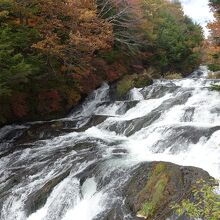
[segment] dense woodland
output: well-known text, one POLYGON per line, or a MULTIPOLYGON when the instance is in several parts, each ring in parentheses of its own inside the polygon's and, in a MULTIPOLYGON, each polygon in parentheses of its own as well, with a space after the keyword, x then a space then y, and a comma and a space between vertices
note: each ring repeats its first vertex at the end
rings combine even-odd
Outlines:
MULTIPOLYGON (((157 0, 57 0, 0 0, 0 103, 1 109, 0 120, 1 124, 17 121, 29 120, 46 119, 57 117, 66 113, 83 98, 104 81, 112 82, 126 75, 133 74, 149 73, 154 79, 170 73, 179 73, 186 75, 192 72, 201 62, 201 53, 204 49, 204 39, 201 27, 193 22, 190 18, 184 15, 183 10, 179 1, 157 0)), ((216 65, 219 61, 220 47, 220 4, 218 0, 212 0, 211 6, 217 20, 209 25, 212 32, 212 39, 207 43, 209 62, 216 65), (209 42, 213 41, 214 45, 209 42)))
POLYGON ((216 0, 210 0, 210 6, 212 11, 213 11, 215 19, 216 20, 208 25, 211 35, 210 34, 210 38, 208 42, 208 47, 206 51, 207 57, 208 62, 211 70, 215 71, 219 71, 220 69, 220 1, 216 0))

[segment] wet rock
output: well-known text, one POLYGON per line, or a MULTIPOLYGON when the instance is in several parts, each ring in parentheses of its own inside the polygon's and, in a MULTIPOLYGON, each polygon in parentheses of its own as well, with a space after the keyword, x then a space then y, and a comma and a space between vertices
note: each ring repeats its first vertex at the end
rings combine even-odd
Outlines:
POLYGON ((190 76, 192 78, 199 78, 204 74, 202 70, 197 70, 193 72, 190 76))
POLYGON ((135 77, 134 86, 137 88, 142 88, 153 84, 153 79, 147 74, 141 74, 143 75, 138 75, 136 79, 135 77))
POLYGON ((30 143, 34 142, 38 140, 44 140, 50 138, 56 137, 67 133, 77 131, 75 132, 80 132, 84 131, 93 126, 95 126, 101 123, 106 120, 107 116, 97 115, 93 115, 95 116, 90 117, 82 123, 81 122, 81 126, 77 128, 77 124, 72 121, 73 122, 68 121, 64 121, 44 122, 38 124, 34 124, 28 129, 19 137, 18 137, 16 141, 16 145, 22 145, 20 144, 30 143))
POLYGON ((20 144, 29 143, 39 140, 41 140, 58 136, 65 133, 65 132, 61 130, 64 128, 64 123, 61 121, 58 121, 54 122, 44 122, 36 124, 31 125, 29 129, 28 129, 16 140, 16 144, 20 144))
POLYGON ((191 107, 187 109, 186 110, 182 118, 182 121, 187 122, 191 122, 193 118, 195 110, 195 107, 191 107))
POLYGON ((127 75, 125 76, 120 80, 116 83, 116 97, 120 100, 125 97, 129 90, 133 88, 134 87, 140 88, 151 85, 153 84, 153 80, 146 74, 135 74, 131 75, 127 75))
POLYGON ((100 217, 99 215, 97 219, 94 220, 124 220, 126 216, 126 220, 144 220, 144 218, 138 217, 134 215, 131 214, 127 215, 125 215, 124 210, 119 208, 120 207, 115 207, 115 208, 108 212, 108 214, 104 217, 100 217))
POLYGON ((111 152, 114 154, 126 154, 129 152, 125 149, 115 149, 111 152))
POLYGON ((127 93, 130 89, 134 87, 134 80, 136 76, 137 75, 128 75, 124 77, 119 81, 117 82, 116 91, 117 98, 120 100, 120 99, 124 98, 127 93))
POLYGON ((146 99, 151 99, 160 98, 167 94, 167 93, 171 93, 176 91, 180 88, 175 85, 175 84, 171 82, 167 82, 166 84, 159 84, 160 82, 156 84, 154 84, 151 86, 145 88, 141 91, 145 98, 146 99))
POLYGON ((106 127, 107 130, 116 132, 118 134, 123 134, 127 136, 129 136, 133 134, 143 128, 148 126, 160 117, 160 112, 152 111, 154 112, 152 112, 145 116, 129 120, 119 121, 121 122, 116 121, 116 122, 111 124, 106 127))
POLYGON ((119 108, 116 112, 116 114, 121 115, 125 114, 127 111, 134 107, 138 104, 138 101, 125 101, 121 108, 119 108))
POLYGON ((216 126, 211 128, 207 127, 186 126, 181 126, 177 127, 168 127, 164 129, 163 136, 160 140, 156 142, 152 148, 153 153, 161 153, 165 151, 165 150, 169 148, 171 153, 175 154, 184 150, 187 150, 190 146, 190 144, 197 144, 200 140, 201 138, 205 138, 209 139, 212 135, 212 134, 220 129, 220 126, 216 126), (182 143, 181 145, 178 143, 182 143))
POLYGON ((64 179, 69 175, 70 171, 71 170, 67 170, 67 171, 55 177, 49 181, 42 187, 38 190, 29 195, 29 196, 26 202, 25 201, 25 206, 26 214, 29 215, 33 213, 40 208, 45 204, 47 199, 49 195, 52 191, 55 186, 57 185, 64 179))
POLYGON ((144 163, 139 166, 134 172, 132 177, 129 181, 127 187, 125 188, 124 195, 126 198, 126 204, 132 212, 137 216, 142 217, 148 220, 158 219, 159 220, 164 220, 168 217, 172 215, 172 211, 170 208, 171 203, 180 201, 185 198, 188 198, 190 195, 192 185, 196 183, 198 180, 203 179, 209 181, 211 178, 209 174, 201 169, 193 167, 185 167, 176 165, 171 163, 159 162, 154 162, 150 163, 144 163))
POLYGON ((133 135, 135 132, 139 131, 143 128, 150 126, 153 122, 160 118, 161 116, 166 110, 171 108, 176 105, 180 105, 186 103, 189 97, 189 93, 187 92, 186 92, 179 97, 179 99, 173 98, 163 102, 160 106, 153 110, 149 113, 141 117, 136 118, 129 120, 117 121, 114 123, 109 124, 111 125, 106 126, 106 129, 116 132, 118 134, 123 134, 127 136, 133 135))
POLYGON ((91 127, 96 126, 99 124, 100 124, 106 120, 109 116, 101 115, 93 115, 88 121, 85 125, 80 128, 75 130, 76 131, 81 132, 86 130, 91 127))

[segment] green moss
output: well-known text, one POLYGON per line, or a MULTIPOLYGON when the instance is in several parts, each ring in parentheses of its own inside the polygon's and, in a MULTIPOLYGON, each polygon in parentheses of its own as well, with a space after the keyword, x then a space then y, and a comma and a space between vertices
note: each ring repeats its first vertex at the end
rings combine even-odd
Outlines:
POLYGON ((146 185, 143 190, 139 193, 138 197, 142 199, 143 200, 142 198, 145 198, 145 195, 150 195, 148 200, 144 201, 142 207, 137 213, 138 216, 142 216, 146 218, 153 216, 153 215, 162 201, 165 199, 165 193, 166 187, 168 183, 169 178, 168 175, 164 174, 165 168, 166 170, 166 165, 162 163, 158 163, 155 167, 150 175, 148 183, 146 185))
POLYGON ((220 65, 218 64, 209 64, 208 66, 209 70, 214 72, 219 71, 220 71, 220 65))
POLYGON ((153 80, 146 74, 142 74, 144 75, 137 76, 135 79, 134 86, 138 88, 140 88, 151 85, 153 82, 153 80))
POLYGON ((121 51, 117 50, 111 50, 113 51, 109 51, 107 52, 102 54, 101 56, 108 64, 112 64, 120 58, 121 55, 122 57, 121 51))
POLYGON ((123 78, 123 79, 118 82, 117 85, 116 92, 118 97, 123 97, 133 86, 134 88, 134 80, 135 76, 133 75, 128 75, 124 77, 123 78))
POLYGON ((153 81, 148 75, 144 74, 140 75, 141 74, 135 74, 131 75, 127 75, 122 78, 117 84, 116 92, 118 97, 120 98, 124 96, 128 91, 134 87, 140 88, 151 85, 153 82, 153 81))
POLYGON ((147 219, 148 216, 153 214, 153 210, 155 209, 154 204, 151 203, 151 202, 147 202, 143 204, 142 211, 141 209, 138 213, 139 216, 145 216, 147 219))
POLYGON ((167 72, 164 76, 165 79, 171 80, 178 79, 182 79, 182 74, 180 73, 171 72, 167 72))
POLYGON ((155 175, 159 174, 166 169, 166 164, 162 163, 160 163, 156 165, 153 171, 153 175, 155 175))
POLYGON ((163 198, 164 196, 164 192, 166 188, 168 181, 168 177, 164 175, 165 176, 161 176, 159 180, 157 181, 155 186, 154 189, 155 190, 152 197, 152 203, 153 203, 155 207, 154 211, 158 205, 163 198))

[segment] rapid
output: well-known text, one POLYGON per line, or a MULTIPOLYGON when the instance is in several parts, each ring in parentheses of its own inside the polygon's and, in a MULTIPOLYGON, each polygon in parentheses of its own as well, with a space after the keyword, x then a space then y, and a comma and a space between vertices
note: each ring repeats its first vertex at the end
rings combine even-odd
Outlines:
POLYGON ((0 220, 96 220, 103 219, 108 211, 119 202, 125 219, 131 219, 130 214, 123 206, 124 199, 122 195, 121 189, 131 174, 132 169, 138 164, 144 161, 166 161, 181 165, 200 167, 208 172, 212 176, 220 180, 220 92, 210 90, 210 85, 219 81, 207 79, 208 71, 206 67, 201 67, 190 76, 180 80, 155 80, 153 85, 142 88, 133 88, 122 101, 112 95, 112 87, 105 83, 88 97, 81 105, 76 108, 65 118, 48 122, 34 122, 21 125, 9 125, 0 129, 0 220), (32 138, 24 138, 25 134, 32 138))

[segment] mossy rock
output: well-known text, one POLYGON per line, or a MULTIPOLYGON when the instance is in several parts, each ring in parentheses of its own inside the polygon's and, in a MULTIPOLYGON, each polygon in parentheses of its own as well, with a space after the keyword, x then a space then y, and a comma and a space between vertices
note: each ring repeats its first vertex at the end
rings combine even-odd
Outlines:
POLYGON ((48 197, 54 188, 55 187, 70 174, 70 170, 68 170, 54 177, 47 182, 39 189, 38 189, 30 194, 26 202, 25 203, 26 213, 29 215, 33 213, 44 206, 46 202, 48 197))
POLYGON ((181 73, 172 72, 168 72, 164 74, 164 78, 168 80, 182 79, 183 77, 181 73))
POLYGON ((129 90, 133 88, 134 87, 141 88, 153 84, 153 80, 146 74, 134 74, 132 75, 127 75, 122 78, 122 79, 117 82, 116 89, 116 94, 118 98, 121 98, 125 96, 129 90))
POLYGON ((201 179, 210 180, 211 178, 207 172, 201 169, 193 167, 184 167, 176 165, 171 163, 161 162, 154 162, 150 163, 145 163, 139 166, 136 170, 132 178, 129 182, 128 186, 125 192, 126 199, 126 203, 130 209, 136 216, 140 218, 149 220, 158 219, 163 220, 171 216, 173 212, 170 207, 173 201, 180 201, 188 196, 192 186, 197 181, 201 179))
POLYGON ((139 75, 135 78, 134 82, 134 86, 138 88, 140 88, 148 86, 153 84, 153 80, 146 74, 142 74, 144 75, 139 75))
POLYGON ((127 75, 125 76, 120 80, 117 82, 116 91, 117 97, 121 98, 126 95, 127 92, 133 87, 134 87, 134 80, 136 77, 136 75, 127 75))

